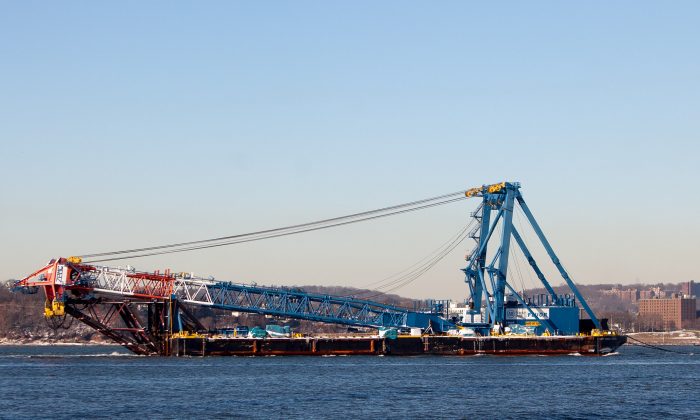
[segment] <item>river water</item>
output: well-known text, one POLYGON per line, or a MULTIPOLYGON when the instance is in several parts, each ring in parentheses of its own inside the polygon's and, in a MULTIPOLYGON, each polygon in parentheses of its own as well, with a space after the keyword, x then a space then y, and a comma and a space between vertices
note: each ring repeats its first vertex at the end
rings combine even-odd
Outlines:
POLYGON ((0 346, 0 418, 253 418, 500 418, 548 417, 553 418, 662 418, 700 418, 700 347, 665 347, 690 354, 680 354, 624 345, 616 354, 601 357, 576 356, 446 356, 392 357, 362 356, 332 357, 242 357, 167 358, 133 356, 119 346, 0 346))

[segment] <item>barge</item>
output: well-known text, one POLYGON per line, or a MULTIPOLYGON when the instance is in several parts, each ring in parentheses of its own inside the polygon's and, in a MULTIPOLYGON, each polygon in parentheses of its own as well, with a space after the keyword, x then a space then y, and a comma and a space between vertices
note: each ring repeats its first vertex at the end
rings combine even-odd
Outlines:
POLYGON ((508 356, 517 355, 564 355, 569 354, 592 355, 603 355, 612 353, 627 341, 625 336, 607 334, 587 336, 498 336, 472 337, 446 336, 400 336, 396 338, 368 337, 313 337, 291 338, 235 338, 181 337, 171 339, 165 355, 174 356, 272 356, 293 355, 316 356, 365 355, 406 356, 429 355, 464 356, 487 354, 508 356))

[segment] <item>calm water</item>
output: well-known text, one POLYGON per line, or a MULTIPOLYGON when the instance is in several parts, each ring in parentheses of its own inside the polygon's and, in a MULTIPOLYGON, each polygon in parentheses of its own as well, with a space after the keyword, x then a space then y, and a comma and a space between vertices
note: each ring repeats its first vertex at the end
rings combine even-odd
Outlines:
POLYGON ((621 348, 618 353, 604 357, 560 356, 495 357, 491 356, 453 357, 426 356, 416 357, 293 357, 149 358, 130 355, 118 346, 0 346, 0 418, 67 418, 103 417, 194 418, 336 418, 340 416, 355 418, 521 418, 527 416, 566 418, 614 417, 619 418, 700 418, 700 347, 672 347, 676 350, 699 353, 691 355, 681 355, 628 346, 621 348))

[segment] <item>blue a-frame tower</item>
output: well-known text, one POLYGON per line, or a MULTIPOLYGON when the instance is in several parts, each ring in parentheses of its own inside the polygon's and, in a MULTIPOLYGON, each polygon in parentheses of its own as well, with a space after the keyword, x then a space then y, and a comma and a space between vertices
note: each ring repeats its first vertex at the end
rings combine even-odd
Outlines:
MULTIPOLYGON (((596 328, 601 329, 601 324, 562 265, 527 205, 520 191, 520 184, 516 182, 504 182, 471 189, 466 192, 467 197, 482 197, 482 203, 472 215, 479 223, 471 235, 477 242, 477 246, 469 256, 467 266, 463 269, 470 292, 470 313, 477 315, 485 315, 481 322, 472 324, 478 328, 498 328, 506 326, 511 320, 507 319, 507 307, 506 290, 510 292, 509 296, 517 300, 517 306, 528 313, 530 317, 552 334, 572 329, 557 324, 555 317, 545 316, 538 306, 526 301, 508 281, 508 269, 510 250, 514 240, 548 293, 547 306, 555 307, 563 305, 576 308, 575 301, 567 297, 558 296, 536 262, 521 235, 513 224, 513 215, 518 205, 558 271, 592 321, 596 328), (498 241, 498 247, 492 255, 491 260, 487 262, 487 251, 491 241, 498 241), (494 234, 500 225, 501 231, 500 241, 494 238, 494 234)), ((575 323, 578 324, 578 311, 570 312, 576 315, 575 323)), ((578 331, 578 325, 574 328, 578 331)), ((571 324, 570 320, 565 322, 571 324)))

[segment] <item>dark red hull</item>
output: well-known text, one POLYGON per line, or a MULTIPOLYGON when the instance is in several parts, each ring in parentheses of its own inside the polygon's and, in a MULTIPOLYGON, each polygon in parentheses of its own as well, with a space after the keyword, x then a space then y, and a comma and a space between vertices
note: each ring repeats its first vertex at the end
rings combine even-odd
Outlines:
POLYGON ((241 338, 178 338, 171 341, 167 355, 178 356, 207 356, 211 355, 228 356, 315 355, 422 355, 426 354, 439 355, 474 355, 481 354, 504 355, 552 355, 577 353, 583 355, 601 355, 613 352, 626 342, 626 336, 607 336, 525 337, 510 336, 488 337, 460 337, 446 336, 400 337, 396 339, 373 337, 349 337, 327 338, 323 337, 295 338, 269 338, 263 339, 241 338))

